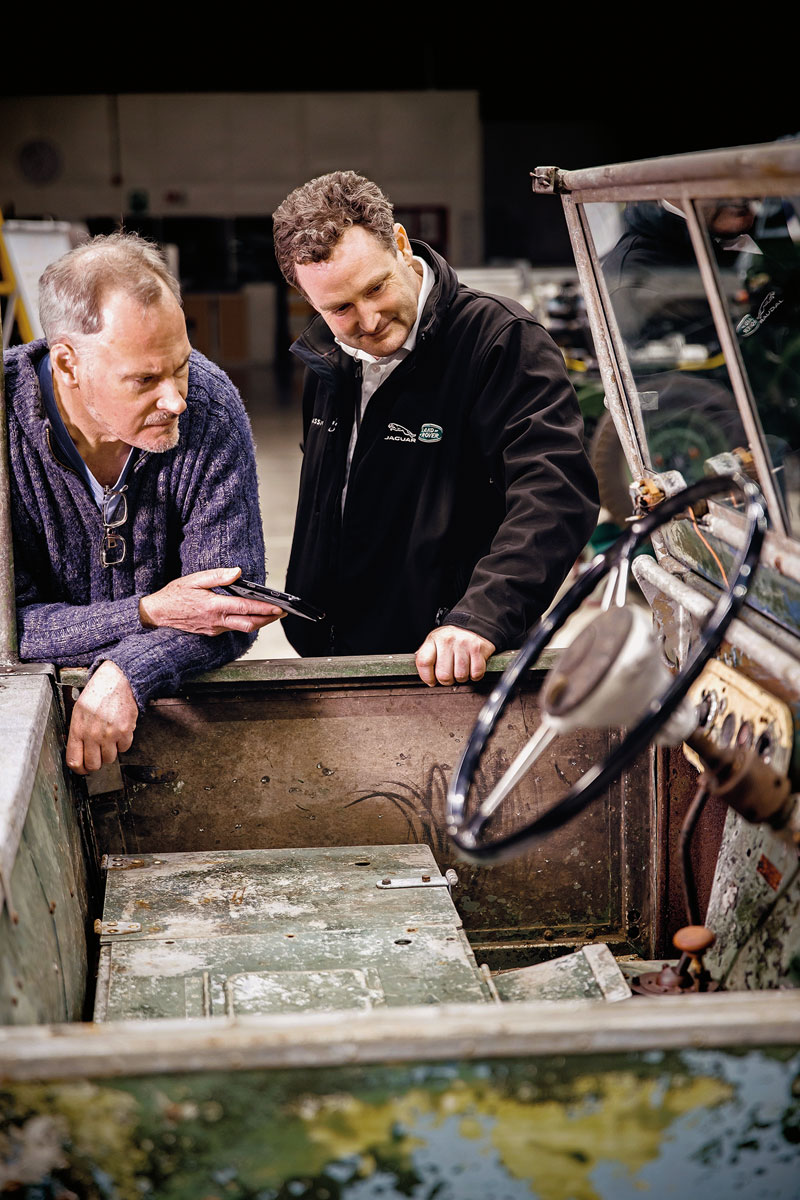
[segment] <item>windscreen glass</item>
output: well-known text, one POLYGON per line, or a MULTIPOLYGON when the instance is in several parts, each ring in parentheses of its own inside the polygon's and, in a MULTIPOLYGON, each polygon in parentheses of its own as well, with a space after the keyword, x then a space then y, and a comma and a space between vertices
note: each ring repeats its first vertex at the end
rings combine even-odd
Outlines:
MULTIPOLYGON (((653 469, 658 472, 678 470, 688 485, 715 468, 713 460, 733 450, 749 451, 748 439, 741 420, 684 216, 675 206, 651 202, 630 204, 588 203, 585 207, 610 301, 629 364, 653 469)), ((739 252, 720 249, 717 255, 727 294, 740 292, 743 280, 739 252)))
POLYGON ((770 197, 699 202, 698 210, 718 259, 730 260, 731 266, 723 275, 728 310, 766 440, 778 495, 782 497, 791 534, 800 535, 800 197, 770 197))

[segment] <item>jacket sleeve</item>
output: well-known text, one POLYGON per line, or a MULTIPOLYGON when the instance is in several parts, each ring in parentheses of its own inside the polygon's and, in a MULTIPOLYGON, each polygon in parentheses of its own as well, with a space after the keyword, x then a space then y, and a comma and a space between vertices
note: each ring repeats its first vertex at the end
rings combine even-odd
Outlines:
POLYGON ((560 352, 545 330, 531 320, 513 319, 492 343, 479 366, 471 420, 472 433, 480 448, 491 476, 504 490, 505 514, 486 554, 476 563, 463 595, 441 622, 465 627, 487 638, 499 649, 518 646, 533 623, 547 609, 593 531, 599 509, 597 483, 584 446, 582 416, 560 352))
MULTIPOLYGON (((25 523, 18 509, 15 543, 15 565, 20 656, 28 661, 46 661, 61 665, 87 665, 93 672, 106 658, 116 663, 128 679, 140 710, 153 697, 173 692, 191 675, 219 666, 245 653, 257 635, 232 632, 210 637, 168 628, 146 629, 139 620, 139 602, 143 593, 81 605, 42 602, 36 584, 37 564, 26 551, 25 523)), ((264 549, 253 444, 242 408, 238 422, 215 422, 205 428, 206 453, 186 453, 186 469, 190 476, 183 487, 180 567, 170 578, 217 566, 240 565, 243 576, 262 583, 265 575, 264 549)))

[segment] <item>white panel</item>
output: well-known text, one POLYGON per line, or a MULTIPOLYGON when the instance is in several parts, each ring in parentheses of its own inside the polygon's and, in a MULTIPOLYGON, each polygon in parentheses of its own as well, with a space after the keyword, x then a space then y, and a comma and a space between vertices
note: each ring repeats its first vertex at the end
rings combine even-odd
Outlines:
POLYGON ((326 93, 305 96, 308 145, 305 175, 298 182, 332 170, 353 169, 365 175, 377 174, 380 161, 380 93, 326 93))
POLYGON ((306 114, 304 100, 301 94, 263 94, 229 97, 235 117, 230 130, 232 169, 237 185, 243 185, 251 193, 257 191, 263 196, 274 190, 277 196, 273 209, 289 190, 302 181, 306 154, 306 114))
POLYGON ((439 197, 426 197, 426 201, 440 201, 448 193, 453 178, 472 177, 476 166, 476 154, 479 144, 479 121, 476 96, 472 93, 388 93, 381 96, 380 145, 381 165, 385 177, 391 177, 403 188, 404 198, 410 202, 417 193, 419 183, 426 180, 429 188, 439 189, 439 197))
POLYGON ((229 176, 230 158, 230 112, 224 98, 197 93, 169 96, 124 96, 120 98, 123 133, 125 177, 128 187, 169 188, 190 189, 195 182, 212 182, 229 176))

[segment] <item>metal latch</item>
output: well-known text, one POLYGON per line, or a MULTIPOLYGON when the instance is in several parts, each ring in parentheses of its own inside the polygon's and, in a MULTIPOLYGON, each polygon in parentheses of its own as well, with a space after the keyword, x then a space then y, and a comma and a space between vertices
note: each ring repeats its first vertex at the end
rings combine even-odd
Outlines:
POLYGON ((100 864, 102 870, 129 870, 161 865, 163 861, 157 858, 143 858, 127 856, 118 856, 106 854, 102 856, 100 864))
POLYGON ((119 856, 111 856, 106 854, 102 856, 100 865, 102 870, 128 870, 132 869, 143 868, 146 864, 144 859, 119 856))
POLYGON ((434 887, 445 887, 449 889, 456 885, 458 881, 456 872, 452 869, 448 869, 444 875, 433 876, 424 872, 419 875, 409 877, 393 878, 385 877, 376 882, 376 886, 381 889, 388 890, 398 888, 434 887))
POLYGON ((141 932, 141 923, 135 922, 131 922, 115 921, 107 922, 97 919, 94 923, 94 931, 101 936, 107 936, 115 934, 127 934, 141 932))

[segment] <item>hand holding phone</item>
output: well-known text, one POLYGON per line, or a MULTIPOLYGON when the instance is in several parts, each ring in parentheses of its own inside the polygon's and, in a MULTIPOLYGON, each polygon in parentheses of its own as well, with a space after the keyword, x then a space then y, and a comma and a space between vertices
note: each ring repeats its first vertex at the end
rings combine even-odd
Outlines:
POLYGON ((221 586, 218 590, 236 596, 268 602, 294 615, 313 621, 319 621, 325 618, 325 614, 297 596, 242 579, 238 579, 233 583, 221 586))

